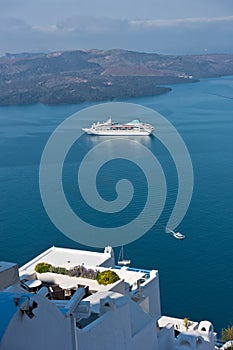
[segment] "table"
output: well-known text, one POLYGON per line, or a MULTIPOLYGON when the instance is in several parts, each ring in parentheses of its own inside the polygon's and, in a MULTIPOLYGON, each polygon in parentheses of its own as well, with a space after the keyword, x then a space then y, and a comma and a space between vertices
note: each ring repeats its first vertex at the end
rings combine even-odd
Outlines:
POLYGON ((25 283, 30 289, 33 288, 39 288, 37 287, 41 286, 42 282, 40 280, 36 279, 32 279, 32 280, 25 281, 25 283))

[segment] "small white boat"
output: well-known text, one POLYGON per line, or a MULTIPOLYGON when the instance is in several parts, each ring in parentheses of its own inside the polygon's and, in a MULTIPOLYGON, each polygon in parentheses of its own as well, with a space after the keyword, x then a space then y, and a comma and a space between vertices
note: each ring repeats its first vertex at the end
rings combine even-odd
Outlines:
POLYGON ((118 258, 118 265, 125 266, 129 265, 131 264, 131 260, 124 259, 123 247, 122 245, 118 258))
POLYGON ((181 240, 185 238, 185 234, 184 236, 181 232, 178 231, 176 232, 170 229, 167 229, 167 232, 173 235, 173 237, 175 237, 177 239, 181 240))
POLYGON ((185 238, 185 235, 181 234, 183 233, 178 232, 174 232, 173 235, 174 237, 181 240, 185 238))

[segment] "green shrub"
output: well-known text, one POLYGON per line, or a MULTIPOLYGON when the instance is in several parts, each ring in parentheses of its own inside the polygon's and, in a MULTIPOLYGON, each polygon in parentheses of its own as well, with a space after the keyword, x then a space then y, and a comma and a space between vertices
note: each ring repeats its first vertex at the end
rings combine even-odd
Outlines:
POLYGON ((49 270, 51 266, 52 265, 44 262, 40 262, 42 263, 38 263, 35 267, 35 271, 39 273, 42 273, 49 272, 49 270))
POLYGON ((63 267, 59 267, 53 266, 51 265, 49 269, 49 272, 55 273, 59 274, 66 275, 68 274, 68 270, 67 269, 63 267))
POLYGON ((106 285, 111 284, 119 280, 120 278, 114 271, 110 270, 106 270, 106 271, 99 272, 97 276, 97 282, 100 284, 106 285))

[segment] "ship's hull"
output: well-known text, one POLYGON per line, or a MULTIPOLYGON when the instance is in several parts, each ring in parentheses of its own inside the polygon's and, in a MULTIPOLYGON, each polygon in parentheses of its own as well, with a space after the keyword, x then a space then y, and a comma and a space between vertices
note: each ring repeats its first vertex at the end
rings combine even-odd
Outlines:
POLYGON ((87 129, 83 129, 86 133, 90 135, 107 136, 149 136, 152 132, 153 131, 148 131, 142 130, 144 131, 131 130, 133 131, 125 130, 99 130, 87 129))

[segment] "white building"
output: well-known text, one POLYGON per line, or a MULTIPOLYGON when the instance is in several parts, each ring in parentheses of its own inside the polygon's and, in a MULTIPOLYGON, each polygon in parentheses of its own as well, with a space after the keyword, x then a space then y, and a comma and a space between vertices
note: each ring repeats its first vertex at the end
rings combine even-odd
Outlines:
POLYGON ((146 270, 115 266, 114 254, 112 247, 106 247, 103 253, 92 252, 52 247, 35 258, 19 269, 16 264, 0 262, 0 350, 45 350, 49 349, 64 350, 186 350, 190 349, 211 350, 215 348, 215 334, 211 323, 206 320, 199 323, 189 321, 188 330, 184 325, 184 320, 161 315, 159 276, 157 270, 147 271, 146 270), (98 284, 96 280, 78 277, 74 277, 50 272, 39 274, 35 272, 35 265, 40 262, 46 262, 54 266, 63 267, 67 269, 80 265, 100 271, 110 269, 116 272, 120 278, 117 282, 106 286, 98 284))

